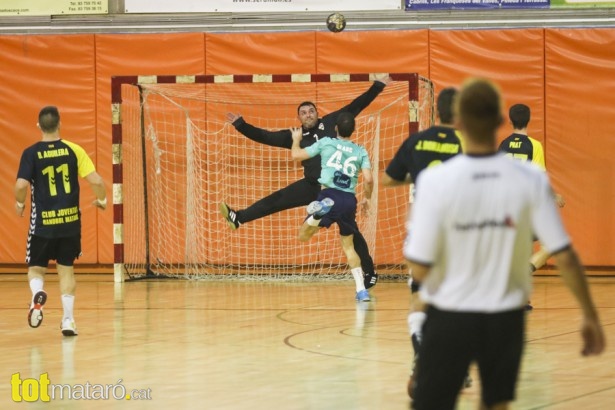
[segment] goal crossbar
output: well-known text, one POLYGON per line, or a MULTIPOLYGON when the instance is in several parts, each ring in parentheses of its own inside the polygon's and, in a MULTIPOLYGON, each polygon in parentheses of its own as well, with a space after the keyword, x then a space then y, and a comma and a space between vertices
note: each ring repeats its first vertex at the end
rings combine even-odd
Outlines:
MULTIPOLYGON (((163 122, 157 118, 165 115, 165 109, 157 106, 149 113, 145 112, 147 103, 143 93, 149 87, 204 85, 281 84, 297 85, 308 84, 323 84, 366 83, 374 81, 380 73, 361 73, 347 74, 335 73, 331 74, 278 74, 226 75, 152 75, 116 76, 111 78, 113 173, 113 204, 114 280, 119 283, 132 276, 126 267, 126 245, 127 235, 126 224, 136 218, 144 218, 142 233, 144 244, 137 246, 146 266, 143 270, 145 275, 160 274, 155 268, 170 263, 148 253, 151 246, 147 242, 154 237, 164 245, 163 231, 172 228, 168 222, 166 227, 155 226, 160 218, 149 213, 147 201, 158 200, 156 196, 165 191, 147 192, 152 175, 161 173, 159 160, 170 152, 156 145, 161 143, 163 130, 169 125, 155 125, 153 121, 163 122), (140 182, 135 185, 126 186, 125 142, 127 133, 124 127, 127 115, 123 106, 127 98, 125 85, 137 89, 132 97, 135 118, 130 121, 131 131, 140 141, 143 158, 139 166, 130 163, 133 172, 141 172, 140 182), (127 196, 132 196, 130 201, 142 201, 136 216, 127 214, 125 206, 127 196), (148 168, 148 162, 156 162, 153 168, 148 168), (153 142, 154 146, 145 146, 153 142)), ((213 105, 216 101, 201 100, 197 103, 189 102, 193 97, 184 97, 187 109, 177 108, 186 111, 186 117, 182 124, 174 124, 184 144, 182 149, 184 155, 177 166, 190 168, 197 176, 186 181, 179 198, 187 203, 188 216, 182 216, 182 252, 187 255, 172 256, 174 267, 164 269, 171 275, 181 275, 193 262, 181 259, 188 255, 197 259, 202 257, 202 249, 195 245, 195 238, 187 234, 199 236, 200 232, 192 231, 197 226, 209 224, 209 219, 219 219, 219 215, 207 214, 204 220, 199 209, 202 205, 194 202, 193 194, 211 191, 211 187, 203 187, 198 168, 205 167, 209 173, 217 166, 207 162, 199 163, 203 154, 194 147, 207 137, 199 134, 211 122, 196 123, 188 113, 196 103, 197 111, 208 104, 213 105)), ((395 131, 395 138, 388 145, 395 148, 410 134, 434 123, 434 111, 433 107, 434 93, 431 81, 415 73, 388 73, 392 81, 407 84, 407 107, 402 121, 405 125, 402 132, 395 131)), ((253 263, 227 255, 216 257, 208 263, 218 269, 222 264, 236 271, 264 272, 285 270, 291 272, 299 268, 294 263, 261 261, 253 263)), ((399 222, 405 220, 407 191, 403 191, 401 200, 396 199, 392 209, 397 206, 399 214, 387 229, 393 229, 395 238, 399 238, 401 228, 399 222)), ((372 148, 376 172, 380 163, 392 156, 393 148, 387 147, 387 154, 381 155, 383 142, 376 137, 372 148)), ((266 176, 268 167, 278 167, 279 157, 252 160, 249 166, 259 166, 259 173, 266 176)), ((373 253, 378 236, 385 232, 375 218, 370 227, 361 228, 371 231, 372 241, 368 240, 373 253)), ((392 256, 375 260, 382 267, 392 266, 393 271, 400 269, 400 264, 392 256)), ((325 255, 319 266, 332 266, 337 269, 345 263, 325 255)), ((213 149, 208 145, 210 163, 214 152, 218 157, 227 155, 222 147, 213 149)), ((377 135, 381 126, 379 118, 370 129, 370 135, 377 135)), ((226 233, 220 231, 210 235, 217 240, 226 233)), ((376 203, 383 201, 375 191, 376 203)), ((163 204, 168 207, 172 201, 168 198, 163 204)), ((256 194, 245 201, 259 199, 256 194)), ((224 163, 232 163, 237 159, 231 158, 224 163)), ((269 106, 263 106, 262 111, 270 110, 269 106)), ((291 172, 289 179, 299 174, 291 172)), ((211 135, 220 131, 211 131, 211 135)), ((174 242, 181 240, 175 237, 174 242)))

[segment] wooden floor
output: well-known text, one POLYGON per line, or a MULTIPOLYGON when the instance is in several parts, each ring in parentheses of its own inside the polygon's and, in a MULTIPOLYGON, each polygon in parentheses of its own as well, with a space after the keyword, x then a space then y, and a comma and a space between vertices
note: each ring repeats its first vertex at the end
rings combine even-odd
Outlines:
MULTIPOLYGON (((108 275, 79 275, 76 303, 77 338, 63 337, 60 332, 61 307, 56 275, 49 275, 46 287, 49 297, 42 326, 35 330, 28 327, 26 319, 30 293, 25 275, 0 275, 0 409, 272 409, 276 410, 409 409, 409 401, 405 392, 412 354, 406 323, 408 291, 405 283, 379 283, 373 291, 372 303, 355 304, 353 283, 220 283, 173 280, 143 281, 115 284, 108 275), (53 399, 49 402, 13 403, 14 396, 30 400, 42 396, 36 391, 46 372, 50 385, 68 385, 73 395, 90 394, 99 400, 53 399), (122 386, 134 397, 130 400, 115 400, 112 393, 124 397, 122 386), (20 379, 23 387, 35 389, 24 394, 12 380, 20 379), (105 385, 111 385, 108 401, 100 399, 105 385)), ((610 346, 602 357, 580 358, 579 311, 557 277, 535 278, 534 311, 529 314, 527 345, 514 409, 599 410, 615 408, 615 352, 610 346)), ((603 277, 591 279, 593 293, 604 324, 608 342, 615 343, 615 278, 603 277)), ((462 393, 458 409, 475 409, 480 389, 475 369, 471 369, 476 384, 462 393)))

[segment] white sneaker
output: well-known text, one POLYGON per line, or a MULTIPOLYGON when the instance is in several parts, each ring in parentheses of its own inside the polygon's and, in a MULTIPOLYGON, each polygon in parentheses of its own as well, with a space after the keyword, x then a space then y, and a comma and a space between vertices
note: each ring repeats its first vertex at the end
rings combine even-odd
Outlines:
POLYGON ((64 318, 62 321, 61 328, 62 334, 65 336, 74 336, 78 335, 75 323, 73 319, 69 318, 64 318))

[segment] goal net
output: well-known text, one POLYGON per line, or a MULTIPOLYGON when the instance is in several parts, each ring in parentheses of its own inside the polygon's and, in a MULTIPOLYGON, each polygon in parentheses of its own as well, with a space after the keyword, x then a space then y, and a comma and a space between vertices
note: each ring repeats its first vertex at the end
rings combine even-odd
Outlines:
MULTIPOLYGON (((239 133, 226 119, 226 113, 239 113, 252 125, 269 130, 287 129, 298 125, 297 106, 301 101, 314 101, 321 117, 346 105, 370 87, 374 76, 369 74, 305 75, 170 76, 114 77, 112 81, 113 119, 115 281, 160 275, 202 279, 213 278, 317 279, 346 277, 349 273, 336 226, 320 230, 307 244, 297 241, 298 231, 306 215, 305 208, 289 209, 245 224, 232 231, 219 212, 219 204, 226 201, 232 209, 239 210, 303 177, 303 166, 291 159, 289 150, 256 143, 239 133)), ((357 118, 357 127, 352 140, 366 147, 372 162, 375 184, 369 213, 357 215, 359 227, 367 242, 380 275, 403 273, 401 250, 409 195, 408 188, 379 190, 379 176, 409 133, 433 125, 433 84, 417 74, 391 74, 393 81, 357 118)), ((360 179, 357 193, 359 201, 363 192, 360 179)))

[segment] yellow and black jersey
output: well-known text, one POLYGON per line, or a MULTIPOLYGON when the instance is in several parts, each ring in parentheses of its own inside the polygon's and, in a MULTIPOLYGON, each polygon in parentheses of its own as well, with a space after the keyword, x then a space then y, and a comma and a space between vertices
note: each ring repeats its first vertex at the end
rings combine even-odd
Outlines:
POLYGON ((546 168, 545 165, 544 153, 542 145, 540 142, 524 134, 514 133, 502 141, 498 150, 513 158, 534 163, 544 170, 546 168))
POLYGON ((48 238, 76 236, 80 234, 81 222, 79 206, 79 186, 78 177, 84 177, 95 171, 95 167, 86 152, 78 145, 65 140, 40 141, 24 150, 20 163, 17 177, 29 181, 31 189, 31 213, 30 234, 48 238))
POLYGON ((439 164, 462 152, 462 143, 458 133, 454 128, 443 126, 433 126, 425 130, 413 134, 404 141, 393 159, 386 169, 386 173, 393 179, 399 181, 404 181, 409 173, 412 182, 415 182, 420 172, 426 168, 439 164))

